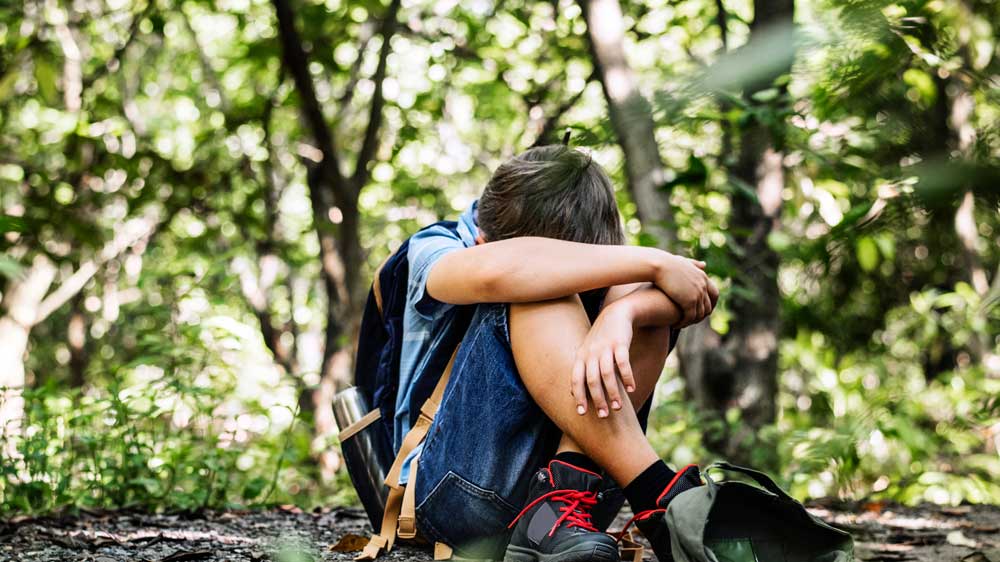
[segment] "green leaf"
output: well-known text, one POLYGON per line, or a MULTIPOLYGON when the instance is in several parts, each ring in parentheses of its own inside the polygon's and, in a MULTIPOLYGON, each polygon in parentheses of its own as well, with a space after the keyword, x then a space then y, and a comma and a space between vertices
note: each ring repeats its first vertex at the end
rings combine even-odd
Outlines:
POLYGON ((0 233, 13 232, 27 232, 27 223, 23 218, 9 215, 0 215, 0 233))
POLYGON ((245 486, 242 492, 242 496, 244 500, 252 500, 259 497, 269 482, 263 477, 256 477, 249 481, 245 486))
POLYGON ((757 92, 752 95, 752 100, 763 103, 769 102, 775 100, 779 95, 780 91, 776 88, 768 88, 757 92))
POLYGON ((880 258, 878 248, 876 242, 870 237, 863 237, 857 243, 856 252, 859 264, 865 272, 871 272, 878 266, 880 258))
POLYGON ((137 487, 144 489, 146 493, 154 495, 159 493, 161 485, 159 481, 151 478, 135 478, 131 480, 131 484, 137 487))
POLYGON ((932 77, 927 73, 919 69, 911 68, 904 72, 903 77, 903 81, 915 89, 919 95, 919 97, 924 103, 929 105, 934 102, 937 96, 937 88, 932 77))
POLYGON ((679 172, 676 177, 662 186, 663 189, 671 189, 678 185, 703 186, 708 176, 708 169, 703 160, 691 154, 688 160, 688 167, 684 170, 679 172))
POLYGON ((658 239, 654 236, 646 232, 640 232, 637 242, 638 242, 638 245, 648 247, 656 247, 658 244, 658 239))
POLYGON ((774 251, 781 252, 788 250, 794 243, 793 238, 786 232, 778 230, 771 232, 768 236, 768 244, 774 251))
POLYGON ((35 71, 35 78, 38 86, 39 92, 47 105, 54 106, 58 104, 59 100, 58 90, 56 84, 58 78, 58 74, 54 64, 47 57, 39 56, 34 59, 35 71))
POLYGON ((15 84, 19 75, 19 73, 15 71, 8 71, 0 80, 0 103, 1 103, 7 100, 13 92, 15 84))
POLYGON ((873 203, 871 202, 866 202, 853 207, 845 213, 843 218, 838 225, 842 227, 854 225, 858 221, 868 213, 872 207, 873 203))
POLYGON ((0 275, 9 279, 13 279, 19 275, 23 268, 18 261, 6 255, 0 255, 0 275))
POLYGON ((742 196, 755 203, 758 202, 756 191, 752 185, 730 173, 728 177, 728 186, 733 194, 742 196))

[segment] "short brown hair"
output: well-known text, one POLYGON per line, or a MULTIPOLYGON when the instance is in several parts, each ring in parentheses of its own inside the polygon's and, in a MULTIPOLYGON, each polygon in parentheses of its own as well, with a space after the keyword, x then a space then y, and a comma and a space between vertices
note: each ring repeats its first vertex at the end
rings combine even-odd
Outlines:
POLYGON ((616 245, 624 244, 625 238, 612 184, 607 174, 587 153, 561 145, 550 145, 530 149, 500 165, 484 190, 478 204, 478 225, 486 240, 495 241, 521 236, 537 236, 593 244, 616 245))

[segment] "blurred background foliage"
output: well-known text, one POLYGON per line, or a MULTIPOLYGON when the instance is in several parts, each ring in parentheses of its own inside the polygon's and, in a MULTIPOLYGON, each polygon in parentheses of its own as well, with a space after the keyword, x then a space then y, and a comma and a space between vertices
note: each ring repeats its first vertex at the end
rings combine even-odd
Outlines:
POLYGON ((667 460, 679 464, 725 457, 773 471, 800 498, 892 499, 910 503, 1000 502, 1000 71, 1000 3, 989 0, 697 0, 649 1, 405 0, 29 0, 0 9, 0 513, 39 513, 73 506, 181 509, 290 503, 308 506, 354 501, 337 451, 329 397, 350 381, 353 336, 372 268, 418 228, 467 208, 500 162, 535 144, 557 142, 565 129, 613 175, 631 241, 704 258, 724 291, 711 322, 686 331, 659 387, 649 435, 667 460))

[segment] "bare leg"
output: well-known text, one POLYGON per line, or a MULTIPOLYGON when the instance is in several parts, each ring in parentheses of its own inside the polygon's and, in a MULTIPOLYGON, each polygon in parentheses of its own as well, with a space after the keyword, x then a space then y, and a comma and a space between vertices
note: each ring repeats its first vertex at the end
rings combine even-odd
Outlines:
MULTIPOLYGON (((634 411, 640 410, 652 396, 665 364, 669 349, 670 327, 660 327, 658 328, 641 328, 636 330, 630 347, 629 354, 636 382, 636 390, 630 394, 626 393, 619 383, 620 391, 623 396, 628 396, 634 411)), ((564 433, 559 443, 557 453, 566 452, 583 452, 579 446, 569 435, 564 433)), ((619 485, 625 486, 628 482, 619 485)))
MULTIPOLYGON (((603 467, 620 486, 625 486, 659 458, 648 442, 638 422, 635 406, 627 401, 621 408, 602 420, 592 408, 583 416, 576 413, 576 404, 570 392, 570 376, 576 351, 589 331, 590 322, 577 296, 538 303, 511 305, 510 322, 513 354, 522 379, 533 398, 553 422, 563 431, 565 450, 579 450, 603 467)), ((633 343, 633 368, 637 377, 637 387, 631 399, 641 405, 651 394, 666 354, 665 339, 660 331, 659 348, 649 341, 657 334, 644 334, 633 343), (639 343, 643 343, 644 350, 636 349, 639 343)))

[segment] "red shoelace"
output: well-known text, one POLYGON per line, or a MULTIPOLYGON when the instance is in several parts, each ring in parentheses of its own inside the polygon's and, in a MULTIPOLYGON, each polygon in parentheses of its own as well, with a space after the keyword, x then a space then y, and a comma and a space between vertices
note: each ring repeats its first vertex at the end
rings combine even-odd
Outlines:
POLYGON ((665 513, 667 509, 663 508, 654 509, 643 511, 633 516, 626 524, 621 531, 611 534, 620 542, 632 524, 637 521, 642 521, 651 517, 657 513, 665 513))
POLYGON ((539 503, 548 499, 566 504, 558 509, 562 514, 555 522, 547 536, 551 537, 559 526, 566 521, 568 528, 577 527, 590 531, 596 532, 597 528, 592 524, 589 510, 598 503, 597 494, 589 491, 569 490, 553 490, 539 497, 527 505, 510 524, 508 528, 512 528, 518 520, 539 503))
MULTIPOLYGON (((626 524, 622 530, 616 533, 612 533, 620 542, 632 524, 637 521, 642 521, 647 519, 658 513, 666 513, 666 508, 657 508, 643 511, 634 515, 626 524)), ((669 492, 684 474, 687 474, 690 469, 698 466, 693 464, 689 464, 680 471, 676 473, 656 501, 657 506, 664 496, 668 494, 669 492)))

